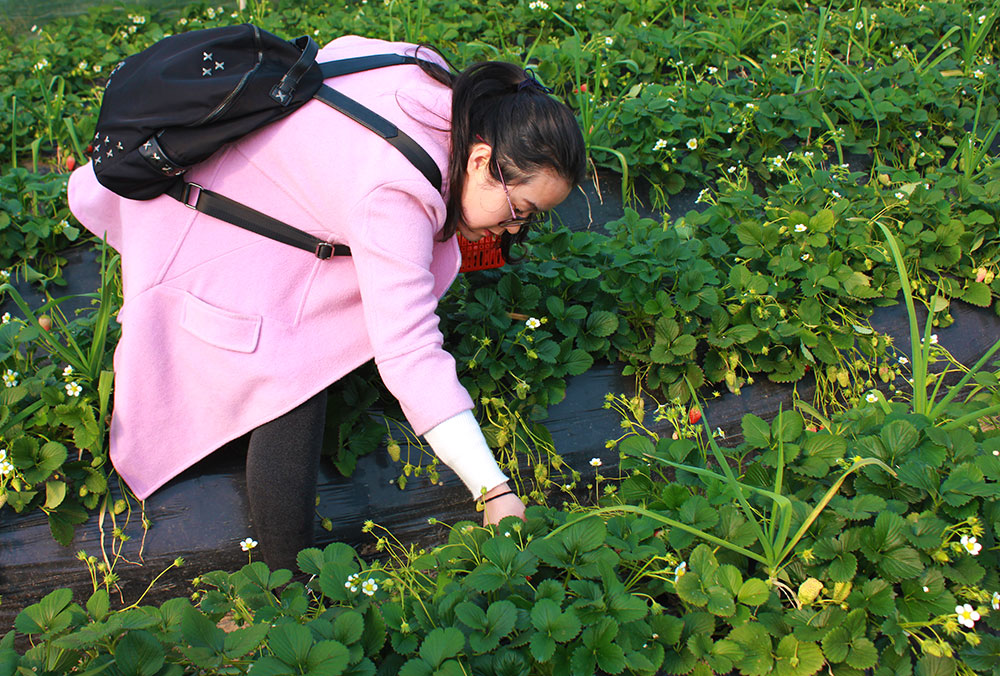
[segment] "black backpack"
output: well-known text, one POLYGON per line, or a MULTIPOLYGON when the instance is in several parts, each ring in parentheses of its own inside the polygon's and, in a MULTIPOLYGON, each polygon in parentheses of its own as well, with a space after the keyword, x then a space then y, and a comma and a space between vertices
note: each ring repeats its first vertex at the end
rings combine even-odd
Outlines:
POLYGON ((98 182, 125 198, 144 200, 167 194, 199 211, 294 246, 314 252, 319 258, 350 254, 346 246, 332 245, 253 209, 183 179, 183 174, 224 146, 261 127, 289 115, 314 97, 341 111, 394 145, 440 192, 442 183, 439 167, 415 141, 384 118, 323 83, 325 78, 392 65, 418 64, 418 59, 391 53, 320 63, 314 61, 319 48, 308 35, 289 42, 250 24, 192 31, 168 37, 119 63, 108 78, 90 154, 98 182))

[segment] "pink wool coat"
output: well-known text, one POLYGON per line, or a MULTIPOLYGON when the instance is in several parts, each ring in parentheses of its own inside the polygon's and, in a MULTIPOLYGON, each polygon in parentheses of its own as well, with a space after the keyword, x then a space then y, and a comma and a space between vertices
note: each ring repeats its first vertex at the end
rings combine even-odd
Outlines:
MULTIPOLYGON (((119 315, 123 333, 115 354, 115 392, 110 454, 116 469, 139 498, 144 499, 160 486, 225 443, 290 410, 372 358, 418 435, 473 405, 457 378, 455 360, 443 349, 435 307, 458 273, 461 258, 456 238, 438 241, 447 210, 443 199, 416 168, 384 140, 323 103, 313 100, 294 114, 240 140, 190 171, 187 178, 331 242, 349 244, 354 255, 326 260, 198 213, 165 195, 149 201, 125 200, 99 185, 90 164, 74 171, 69 183, 69 206, 83 225, 123 254, 124 304, 119 315)), ((411 65, 402 65, 334 78, 328 83, 395 123, 425 148, 447 177, 451 92, 411 65)), ((413 53, 413 46, 345 36, 321 50, 318 61, 387 52, 413 53)))

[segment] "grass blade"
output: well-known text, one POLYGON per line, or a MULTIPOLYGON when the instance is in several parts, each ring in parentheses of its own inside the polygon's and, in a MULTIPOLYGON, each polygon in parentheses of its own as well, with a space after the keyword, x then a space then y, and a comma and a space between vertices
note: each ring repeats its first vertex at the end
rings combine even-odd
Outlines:
POLYGON ((768 565, 768 561, 756 553, 688 525, 639 506, 627 505, 601 508, 590 511, 584 516, 578 519, 574 519, 558 527, 545 536, 547 538, 583 520, 596 516, 602 516, 607 514, 628 513, 638 514, 695 535, 715 545, 737 553, 756 561, 764 565, 768 565))
POLYGON ((856 460, 828 490, 820 501, 812 510, 792 539, 781 552, 778 561, 783 561, 791 552, 835 495, 847 477, 855 471, 865 466, 872 465, 877 465, 895 477, 896 473, 881 461, 875 458, 865 458, 860 460, 856 460))

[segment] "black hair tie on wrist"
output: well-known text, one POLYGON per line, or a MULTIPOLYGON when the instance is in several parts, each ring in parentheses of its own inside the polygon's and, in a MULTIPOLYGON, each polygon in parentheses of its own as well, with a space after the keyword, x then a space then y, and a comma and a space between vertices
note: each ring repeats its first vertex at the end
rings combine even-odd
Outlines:
POLYGON ((504 496, 509 495, 515 493, 511 490, 508 490, 499 494, 483 499, 482 504, 484 505, 489 502, 496 499, 504 496))
POLYGON ((535 89, 551 95, 553 90, 541 84, 537 79, 534 71, 525 69, 524 71, 525 79, 520 82, 517 87, 517 91, 519 92, 527 88, 535 89))

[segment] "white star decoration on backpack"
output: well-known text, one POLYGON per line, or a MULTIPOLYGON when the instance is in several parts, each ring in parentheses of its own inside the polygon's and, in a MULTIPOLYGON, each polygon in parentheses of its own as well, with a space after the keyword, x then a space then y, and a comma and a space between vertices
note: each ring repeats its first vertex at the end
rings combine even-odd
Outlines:
POLYGON ((203 74, 202 72, 203 77, 212 75, 213 71, 211 68, 206 68, 202 68, 203 74))

